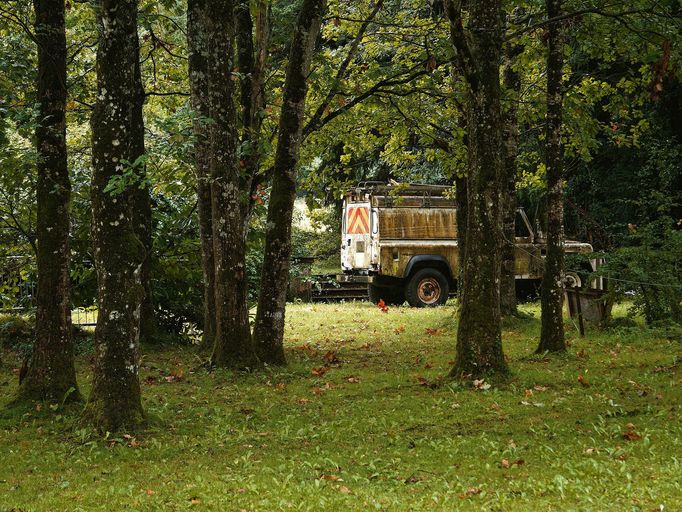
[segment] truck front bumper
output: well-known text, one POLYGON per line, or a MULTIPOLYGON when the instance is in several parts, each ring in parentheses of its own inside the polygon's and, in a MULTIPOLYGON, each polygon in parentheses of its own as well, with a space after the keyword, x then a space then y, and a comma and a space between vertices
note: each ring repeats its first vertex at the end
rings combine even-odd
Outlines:
POLYGON ((374 282, 374 276, 369 275, 347 274, 337 274, 336 277, 337 282, 342 283, 361 283, 368 284, 374 282))

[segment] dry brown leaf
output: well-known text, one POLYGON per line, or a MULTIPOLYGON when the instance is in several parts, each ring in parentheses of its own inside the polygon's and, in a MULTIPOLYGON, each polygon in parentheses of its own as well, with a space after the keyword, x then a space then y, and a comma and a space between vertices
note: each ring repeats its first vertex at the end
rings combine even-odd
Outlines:
POLYGON ((314 376, 318 376, 316 377, 322 376, 329 371, 330 368, 326 366, 322 366, 320 367, 315 367, 311 369, 311 374, 314 376))
POLYGON ((634 441, 639 440, 643 437, 642 436, 636 432, 631 430, 630 430, 623 433, 622 436, 625 440, 630 441, 634 441))
POLYGON ((479 488, 475 487, 472 487, 467 489, 464 493, 459 495, 460 500, 461 499, 465 499, 470 497, 479 494, 483 491, 479 488))

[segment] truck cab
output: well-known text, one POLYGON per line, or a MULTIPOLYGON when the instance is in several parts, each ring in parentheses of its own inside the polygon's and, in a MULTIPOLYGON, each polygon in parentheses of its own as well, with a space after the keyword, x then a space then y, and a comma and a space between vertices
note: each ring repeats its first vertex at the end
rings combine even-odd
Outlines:
MULTIPOLYGON (((457 218, 454 198, 450 195, 451 187, 443 186, 365 182, 346 192, 343 208, 341 251, 341 265, 343 273, 336 277, 341 282, 362 282, 368 284, 370 301, 375 302, 382 300, 388 304, 401 304, 406 300, 414 307, 430 307, 445 303, 450 292, 455 289, 460 263, 457 218)), ((515 278, 526 280, 541 280, 545 250, 544 240, 534 232, 524 210, 518 209, 516 222, 515 278)), ((566 241, 565 252, 580 253, 592 253, 592 247, 585 243, 566 241)))

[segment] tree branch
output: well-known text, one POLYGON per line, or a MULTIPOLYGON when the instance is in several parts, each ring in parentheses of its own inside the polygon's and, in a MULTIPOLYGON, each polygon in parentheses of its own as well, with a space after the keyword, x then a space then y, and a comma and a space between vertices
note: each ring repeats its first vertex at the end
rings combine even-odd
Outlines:
POLYGON ((449 21, 451 41, 455 50, 458 63, 468 82, 472 90, 477 90, 480 83, 478 66, 473 57, 472 52, 463 27, 461 8, 461 0, 446 0, 446 10, 449 21))
POLYGON ((349 65, 355 56, 366 31, 370 23, 376 16, 383 5, 384 0, 378 0, 368 18, 363 22, 350 46, 348 53, 338 70, 333 82, 326 96, 317 109, 304 128, 303 137, 305 138, 308 134, 316 129, 325 112, 338 92, 341 81, 346 77, 349 65))

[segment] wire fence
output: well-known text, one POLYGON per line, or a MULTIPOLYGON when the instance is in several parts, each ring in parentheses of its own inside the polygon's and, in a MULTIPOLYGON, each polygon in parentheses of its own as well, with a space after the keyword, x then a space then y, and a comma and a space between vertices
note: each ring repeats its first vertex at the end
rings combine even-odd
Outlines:
MULTIPOLYGON (((0 307, 0 313, 26 315, 34 315, 36 307, 36 294, 37 286, 35 273, 32 269, 32 262, 31 257, 19 256, 0 258, 0 307)), ((71 312, 73 324, 80 327, 95 326, 97 321, 97 306, 78 307, 74 306, 71 312)))

